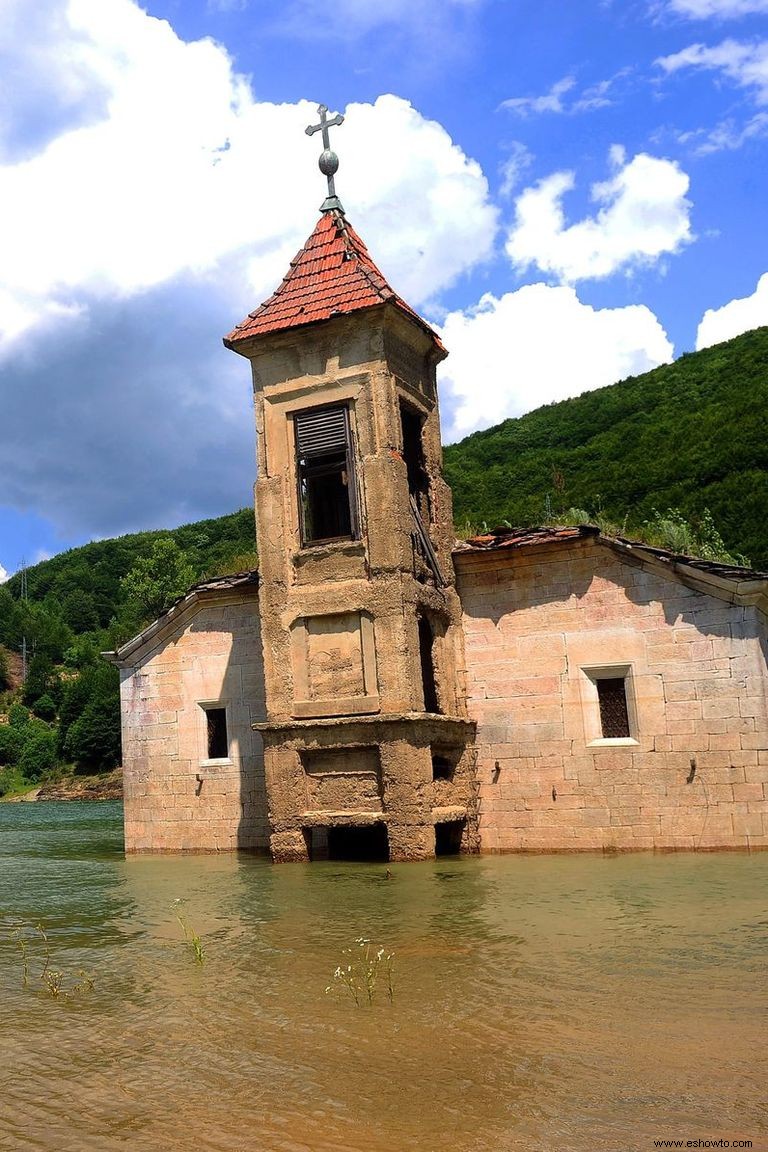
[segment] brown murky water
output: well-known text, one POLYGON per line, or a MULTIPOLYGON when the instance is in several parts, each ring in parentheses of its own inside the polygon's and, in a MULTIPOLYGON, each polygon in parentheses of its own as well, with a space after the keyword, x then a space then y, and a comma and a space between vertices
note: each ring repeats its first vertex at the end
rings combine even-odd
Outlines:
POLYGON ((258 858, 198 857, 123 859, 118 805, 41 804, 0 806, 0 1148, 21 1152, 240 1152, 487 1152, 652 1149, 656 1140, 752 1140, 752 1148, 767 1149, 766 968, 768 854, 458 859, 392 867, 340 864, 274 867, 258 858), (382 995, 366 1008, 324 993, 343 950, 362 934, 397 954, 395 1004, 382 995), (50 937, 52 964, 70 982, 80 968, 92 973, 96 986, 82 997, 52 999, 39 990, 40 944, 31 943, 33 990, 23 988, 21 957, 7 929, 41 919, 50 937), (201 968, 185 944, 172 902, 178 898, 207 955, 201 968))

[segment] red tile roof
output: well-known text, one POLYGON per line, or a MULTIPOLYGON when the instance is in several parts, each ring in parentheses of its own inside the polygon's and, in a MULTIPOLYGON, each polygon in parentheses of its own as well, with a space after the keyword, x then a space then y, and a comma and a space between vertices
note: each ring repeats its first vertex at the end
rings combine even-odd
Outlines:
POLYGON ((224 344, 231 349, 250 338, 327 320, 336 315, 349 313, 391 302, 430 334, 441 352, 444 348, 435 332, 396 294, 372 260, 364 243, 342 214, 330 210, 322 215, 309 239, 294 258, 283 281, 273 294, 224 338, 224 344))
POLYGON ((599 527, 588 525, 581 526, 520 528, 522 529, 497 528, 487 533, 458 542, 455 551, 494 551, 500 549, 527 547, 546 543, 566 541, 599 534, 599 527))
POLYGON ((495 552, 502 549, 516 549, 551 543, 565 543, 582 538, 595 538, 601 543, 623 552, 634 552, 652 557, 668 566, 683 565, 689 569, 730 581, 744 582, 768 580, 768 573, 736 565, 701 559, 619 536, 604 536, 597 525, 584 524, 577 526, 566 526, 517 528, 499 527, 481 535, 458 541, 453 549, 454 554, 495 552))

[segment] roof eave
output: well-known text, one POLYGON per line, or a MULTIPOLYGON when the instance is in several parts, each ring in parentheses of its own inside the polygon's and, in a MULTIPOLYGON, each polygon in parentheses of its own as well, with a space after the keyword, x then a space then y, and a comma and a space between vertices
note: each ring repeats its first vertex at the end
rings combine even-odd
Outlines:
POLYGON ((399 316, 417 325, 432 340, 434 364, 438 363, 445 359, 449 354, 435 330, 407 305, 397 297, 333 313, 321 319, 287 324, 256 333, 237 335, 237 328, 222 339, 225 347, 249 359, 260 342, 291 333, 303 332, 351 316, 358 316, 363 313, 369 313, 390 307, 395 308, 399 316))
POLYGON ((258 592, 258 580, 255 571, 239 582, 215 587, 207 587, 203 584, 195 586, 137 634, 115 650, 101 653, 102 657, 118 667, 130 666, 137 654, 156 641, 161 641, 163 637, 173 630, 191 610, 204 602, 218 600, 240 594, 244 591, 258 592))

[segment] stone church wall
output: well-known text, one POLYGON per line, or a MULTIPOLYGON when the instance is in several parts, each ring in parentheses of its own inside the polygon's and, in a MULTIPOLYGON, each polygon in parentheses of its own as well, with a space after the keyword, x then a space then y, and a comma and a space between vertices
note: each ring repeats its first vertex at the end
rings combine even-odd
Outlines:
POLYGON ((137 649, 131 666, 120 669, 123 724, 125 839, 127 851, 208 851, 268 848, 269 840, 261 736, 251 730, 251 723, 265 720, 263 666, 257 595, 252 593, 204 599, 185 609, 158 634, 137 649), (228 747, 226 756, 210 758, 206 707, 225 709, 228 747))
POLYGON ((530 851, 751 848, 768 847, 768 742, 765 616, 755 607, 698 591, 652 563, 625 558, 606 545, 592 541, 455 555, 464 616, 469 713, 477 722, 480 829, 482 851, 530 851), (624 677, 631 728, 628 739, 602 740, 596 677, 624 677))

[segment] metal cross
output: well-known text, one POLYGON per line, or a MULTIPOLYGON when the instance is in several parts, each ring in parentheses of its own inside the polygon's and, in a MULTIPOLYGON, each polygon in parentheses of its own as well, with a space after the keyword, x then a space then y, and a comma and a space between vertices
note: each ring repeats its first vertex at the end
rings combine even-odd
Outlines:
POLYGON ((312 136, 318 131, 322 132, 323 149, 318 162, 321 172, 327 177, 328 195, 321 208, 323 212, 335 209, 343 213, 343 208, 336 195, 334 177, 339 165, 338 155, 330 148, 329 128, 344 123, 344 116, 338 114, 329 119, 327 115, 328 107, 322 104, 317 107, 321 123, 309 126, 305 129, 307 136, 312 136))

